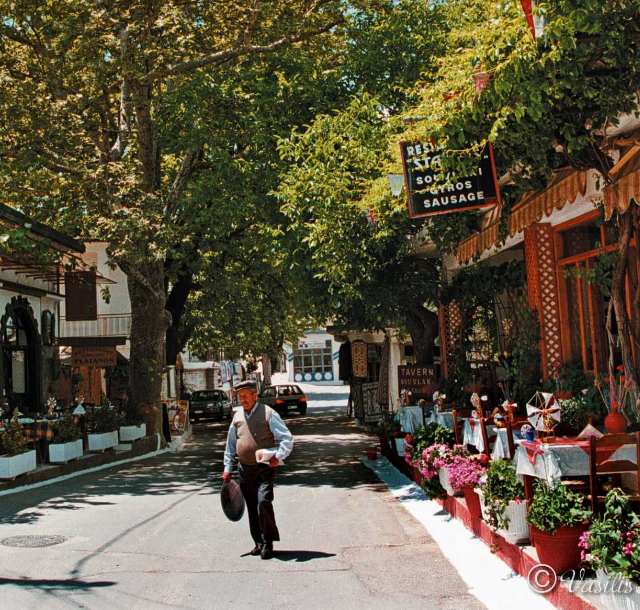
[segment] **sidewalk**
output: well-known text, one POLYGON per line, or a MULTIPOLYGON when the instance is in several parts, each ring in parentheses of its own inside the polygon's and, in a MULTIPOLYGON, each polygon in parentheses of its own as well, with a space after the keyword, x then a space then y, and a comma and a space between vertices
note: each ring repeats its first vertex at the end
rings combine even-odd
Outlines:
POLYGON ((597 585, 595 579, 575 579, 575 583, 560 583, 551 593, 544 595, 536 593, 528 586, 527 577, 532 569, 539 564, 534 546, 510 544, 500 536, 496 537, 485 522, 470 516, 463 498, 448 497, 443 501, 430 499, 418 485, 410 480, 385 458, 380 457, 376 460, 361 459, 363 463, 372 470, 409 512, 420 521, 478 598, 490 608, 511 610, 513 599, 518 599, 527 610, 541 608, 557 608, 561 610, 606 610, 602 596, 595 593, 581 593, 597 585))

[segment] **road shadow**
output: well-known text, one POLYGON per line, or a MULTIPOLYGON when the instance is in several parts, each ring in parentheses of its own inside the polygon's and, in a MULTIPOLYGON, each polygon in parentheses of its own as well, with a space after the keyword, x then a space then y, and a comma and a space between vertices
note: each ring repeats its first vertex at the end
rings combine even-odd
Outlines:
POLYGON ((111 587, 117 584, 115 581, 94 581, 90 582, 78 579, 32 579, 26 578, 20 579, 4 578, 0 578, 0 586, 7 585, 29 588, 34 588, 48 590, 89 590, 99 588, 111 587))
POLYGON ((281 561, 307 562, 312 560, 329 558, 337 556, 336 554, 317 551, 293 550, 274 550, 274 559, 281 561))
MULTIPOLYGON (((112 467, 102 472, 83 475, 55 484, 5 496, 0 503, 0 525, 22 525, 35 523, 52 511, 76 511, 105 504, 117 503, 117 496, 133 496, 156 495, 183 497, 195 493, 201 495, 214 495, 219 493, 221 486, 222 461, 229 421, 218 423, 202 423, 193 427, 193 435, 182 450, 176 453, 162 455, 135 463, 112 467)), ((278 468, 275 484, 288 486, 350 488, 366 487, 374 491, 382 490, 378 478, 359 461, 366 447, 377 443, 377 439, 365 436, 359 428, 343 414, 327 413, 315 409, 304 417, 292 415, 285 420, 295 438, 293 453, 282 468, 278 468)))

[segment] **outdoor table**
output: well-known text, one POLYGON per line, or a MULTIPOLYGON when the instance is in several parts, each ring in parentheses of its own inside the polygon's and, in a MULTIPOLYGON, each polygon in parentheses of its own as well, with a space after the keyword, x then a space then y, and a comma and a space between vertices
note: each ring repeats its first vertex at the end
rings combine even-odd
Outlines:
POLYGON ((441 426, 445 427, 451 430, 454 428, 453 421, 453 415, 452 411, 434 411, 429 419, 426 423, 436 423, 441 426))
POLYGON ((419 406, 402 406, 396 414, 395 419, 400 422, 401 430, 412 435, 415 429, 423 425, 423 417, 422 408, 419 406))
MULTIPOLYGON (((479 420, 472 418, 466 418, 464 422, 463 433, 463 437, 462 446, 470 445, 475 446, 478 452, 482 453, 485 449, 484 444, 484 440, 482 436, 481 425, 479 420)), ((498 428, 494 425, 487 425, 487 436, 490 437, 495 436, 495 432, 498 428)))
MULTIPOLYGON (((589 440, 563 439, 552 443, 546 443, 542 441, 521 441, 516 451, 514 459, 518 475, 538 478, 553 483, 563 477, 589 476, 589 440)), ((636 464, 636 449, 634 444, 628 444, 617 449, 608 460, 612 461, 625 460, 636 464)))
POLYGON ((54 437, 54 432, 53 421, 49 420, 34 420, 32 423, 27 423, 23 424, 25 435, 30 443, 33 443, 33 449, 39 449, 40 456, 44 461, 44 444, 52 441, 54 437))
MULTIPOLYGON (((506 428, 496 428, 496 437, 492 451, 492 459, 494 460, 506 458, 509 458, 509 451, 507 434, 508 432, 506 428)), ((513 430, 512 434, 515 446, 519 445, 522 439, 521 435, 517 432, 513 430)))

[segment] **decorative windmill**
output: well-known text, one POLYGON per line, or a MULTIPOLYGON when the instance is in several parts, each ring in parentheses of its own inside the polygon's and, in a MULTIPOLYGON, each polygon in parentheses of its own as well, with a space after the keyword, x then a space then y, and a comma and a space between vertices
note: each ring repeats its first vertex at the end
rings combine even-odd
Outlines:
POLYGON ((483 412, 481 399, 478 394, 474 392, 469 400, 474 408, 474 412, 472 412, 472 416, 480 420, 483 416, 483 412))
POLYGON ((560 422, 561 416, 561 407, 553 394, 545 392, 537 392, 527 404, 527 412, 528 420, 534 428, 548 436, 553 436, 553 431, 556 425, 560 422))

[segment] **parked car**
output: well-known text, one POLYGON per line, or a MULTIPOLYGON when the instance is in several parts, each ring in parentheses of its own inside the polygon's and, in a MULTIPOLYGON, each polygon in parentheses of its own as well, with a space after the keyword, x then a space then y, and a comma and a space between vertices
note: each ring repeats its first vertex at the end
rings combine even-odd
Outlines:
POLYGON ((221 422, 225 416, 231 418, 233 414, 233 406, 231 401, 223 391, 219 390, 201 390, 192 392, 190 400, 190 419, 195 422, 207 418, 214 418, 221 422))
POLYGON ((303 391, 296 385, 276 385, 267 387, 260 393, 260 401, 276 410, 281 415, 286 414, 293 410, 297 410, 300 415, 306 414, 307 408, 307 400, 303 391))

